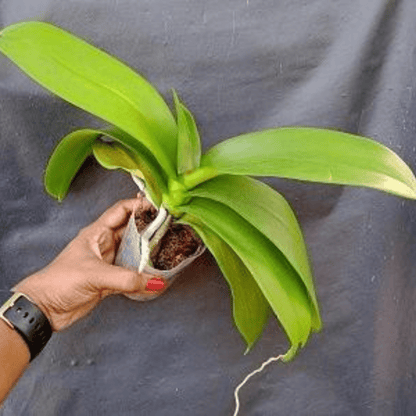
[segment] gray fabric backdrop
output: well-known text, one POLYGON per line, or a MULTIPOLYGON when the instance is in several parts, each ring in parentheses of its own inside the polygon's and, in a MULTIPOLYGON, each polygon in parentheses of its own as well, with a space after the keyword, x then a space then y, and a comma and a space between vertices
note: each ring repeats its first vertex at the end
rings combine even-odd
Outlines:
MULTIPOLYGON (((248 131, 286 125, 326 126, 367 135, 393 148, 412 168, 416 169, 415 76, 416 9, 414 0, 391 1, 383 0, 151 0, 1 0, 0 5, 0 27, 22 20, 45 20, 65 28, 124 60, 145 76, 171 101, 169 89, 175 88, 197 118, 205 148, 221 140, 248 131)), ((290 364, 274 364, 242 390, 242 415, 412 415, 416 413, 415 311, 416 221, 415 203, 370 190, 265 179, 285 195, 298 214, 311 255, 325 327, 290 364)), ((284 352, 288 346, 276 322, 272 321, 252 353, 244 357, 244 344, 232 323, 229 290, 212 258, 208 253, 161 298, 151 303, 137 303, 120 296, 106 299, 88 318, 54 337, 17 385, 0 412, 1 416, 31 415, 230 415, 233 411, 233 390, 243 377, 270 356, 284 352)), ((88 224, 116 200, 134 195, 135 187, 125 174, 104 171, 92 161, 86 163, 62 205, 45 195, 42 183, 43 168, 58 139, 76 127, 99 126, 100 122, 47 93, 24 76, 5 58, 0 56, 0 301, 7 299, 10 285, 50 262, 84 225, 88 224)))

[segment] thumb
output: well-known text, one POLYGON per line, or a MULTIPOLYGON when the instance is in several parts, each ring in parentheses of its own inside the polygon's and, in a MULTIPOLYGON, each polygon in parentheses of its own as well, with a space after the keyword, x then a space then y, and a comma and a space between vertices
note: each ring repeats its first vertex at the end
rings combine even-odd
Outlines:
POLYGON ((91 282, 96 289, 102 291, 108 290, 114 292, 121 292, 144 291, 148 280, 152 277, 147 274, 135 272, 119 266, 111 265, 102 261, 97 261, 97 266, 94 273, 93 282, 91 282))

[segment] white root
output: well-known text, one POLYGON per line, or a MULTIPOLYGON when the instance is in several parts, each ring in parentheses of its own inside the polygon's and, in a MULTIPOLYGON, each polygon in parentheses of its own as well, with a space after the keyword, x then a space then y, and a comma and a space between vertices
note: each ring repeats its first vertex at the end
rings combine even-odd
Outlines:
POLYGON ((145 187, 144 181, 135 175, 133 174, 131 174, 131 176, 136 185, 139 187, 140 191, 144 191, 145 187))
MULTIPOLYGON (((168 213, 166 209, 162 207, 159 208, 158 214, 154 221, 148 226, 142 235, 140 239, 140 254, 139 273, 141 273, 149 262, 150 254, 153 247, 151 243, 152 239, 168 217, 168 213)), ((131 174, 132 179, 139 188, 141 192, 144 192, 146 198, 152 205, 156 207, 150 196, 146 191, 145 182, 140 178, 133 174, 131 174)))
POLYGON ((137 185, 140 190, 140 191, 144 193, 146 198, 152 205, 156 207, 156 205, 152 199, 149 193, 146 189, 145 183, 144 180, 133 174, 131 174, 132 179, 136 185, 137 185))
POLYGON ((154 221, 150 224, 144 232, 141 237, 141 255, 139 267, 139 274, 143 271, 149 260, 150 256, 151 247, 150 246, 150 242, 152 238, 157 231, 162 225, 168 217, 168 213, 165 208, 161 207, 159 210, 158 214, 154 221))
POLYGON ((237 386, 234 392, 235 402, 235 410, 233 416, 237 416, 240 408, 240 404, 239 397, 238 395, 240 390, 248 381, 251 377, 260 372, 263 371, 266 366, 273 362, 278 361, 284 358, 284 355, 278 355, 280 356, 270 358, 266 361, 257 369, 252 372, 246 376, 242 382, 237 386))

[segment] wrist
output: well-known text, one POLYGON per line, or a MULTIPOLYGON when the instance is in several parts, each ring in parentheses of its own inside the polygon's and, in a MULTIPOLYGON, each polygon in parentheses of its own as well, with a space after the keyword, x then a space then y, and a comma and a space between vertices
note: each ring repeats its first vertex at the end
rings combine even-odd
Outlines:
POLYGON ((52 334, 52 328, 45 314, 34 304, 32 300, 22 293, 16 292, 3 305, 0 309, 0 318, 13 330, 17 333, 26 344, 30 352, 31 361, 41 352, 46 344, 49 340, 52 334))
POLYGON ((52 327, 52 321, 51 314, 48 307, 47 308, 46 304, 42 298, 37 291, 32 291, 25 287, 20 288, 20 287, 16 288, 11 289, 12 293, 20 293, 27 297, 45 316, 51 325, 52 327))
POLYGON ((28 297, 40 310, 46 317, 51 325, 54 330, 51 308, 47 306, 48 304, 45 293, 46 291, 42 289, 43 285, 41 279, 38 278, 38 274, 33 274, 20 282, 10 290, 14 293, 18 292, 28 297))

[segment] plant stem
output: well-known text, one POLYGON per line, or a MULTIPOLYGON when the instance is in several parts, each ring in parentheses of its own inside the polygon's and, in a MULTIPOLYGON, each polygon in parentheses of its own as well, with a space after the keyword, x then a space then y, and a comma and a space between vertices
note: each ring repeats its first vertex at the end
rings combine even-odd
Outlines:
POLYGON ((183 176, 183 183, 186 190, 189 190, 208 180, 218 176, 219 172, 215 168, 211 167, 201 167, 183 176))

